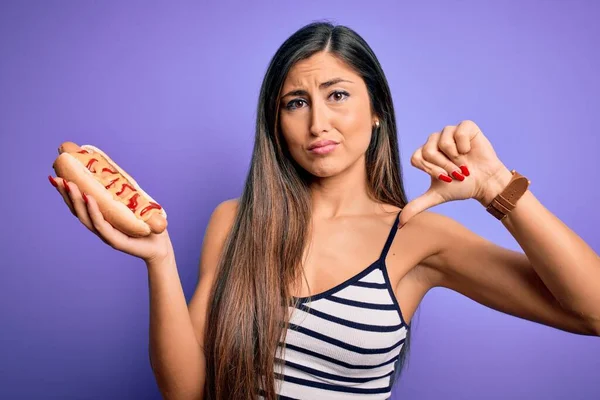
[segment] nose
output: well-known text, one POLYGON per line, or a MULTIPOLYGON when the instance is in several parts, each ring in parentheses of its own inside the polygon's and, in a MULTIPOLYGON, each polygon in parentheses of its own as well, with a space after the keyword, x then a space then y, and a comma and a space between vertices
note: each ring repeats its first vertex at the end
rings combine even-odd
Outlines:
POLYGON ((314 101, 311 108, 311 121, 310 130, 311 134, 316 136, 320 135, 324 131, 328 131, 331 129, 330 120, 327 107, 322 101, 314 101))

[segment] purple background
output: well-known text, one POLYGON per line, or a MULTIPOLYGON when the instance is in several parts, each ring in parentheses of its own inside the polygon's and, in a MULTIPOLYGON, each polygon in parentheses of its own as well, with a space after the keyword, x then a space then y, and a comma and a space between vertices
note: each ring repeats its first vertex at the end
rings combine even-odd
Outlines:
MULTIPOLYGON (((59 144, 66 140, 95 145, 111 154, 167 211, 181 278, 188 302, 195 288, 201 242, 210 213, 219 202, 240 195, 251 156, 258 91, 270 57, 290 34, 312 20, 326 18, 352 27, 368 41, 380 59, 392 89, 398 119, 401 157, 410 200, 428 189, 429 177, 409 164, 411 155, 433 131, 472 118, 489 138, 502 161, 532 179, 531 190, 543 204, 599 252, 598 121, 600 10, 598 1, 557 1, 281 2, 250 6, 216 1, 187 3, 52 1, 1 2, 0 9, 0 160, 3 175, 0 296, 0 399, 95 399, 160 398, 148 360, 148 286, 143 262, 109 248, 74 219, 47 178, 59 144)), ((394 392, 394 399, 600 399, 600 339, 575 335, 495 312, 449 290, 437 288, 428 293, 414 319, 410 362, 394 392)), ((484 237, 511 249, 520 249, 513 237, 474 200, 441 205, 432 210, 449 215, 484 237)))

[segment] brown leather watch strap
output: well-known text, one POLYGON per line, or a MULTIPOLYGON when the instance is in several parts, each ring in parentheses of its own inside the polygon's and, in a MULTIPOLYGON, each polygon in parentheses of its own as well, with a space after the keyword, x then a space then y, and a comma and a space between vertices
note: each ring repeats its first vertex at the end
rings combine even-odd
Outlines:
POLYGON ((511 171, 513 176, 504 190, 493 199, 491 203, 487 206, 486 210, 496 218, 501 221, 507 214, 515 208, 517 202, 527 190, 530 183, 528 179, 514 170, 511 171))

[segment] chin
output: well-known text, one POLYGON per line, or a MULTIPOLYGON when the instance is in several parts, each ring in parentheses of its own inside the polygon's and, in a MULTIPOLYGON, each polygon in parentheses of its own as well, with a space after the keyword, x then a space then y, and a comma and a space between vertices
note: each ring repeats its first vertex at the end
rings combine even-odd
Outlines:
POLYGON ((336 172, 322 171, 308 171, 313 177, 320 178, 328 178, 337 175, 337 173, 336 172))
POLYGON ((318 163, 312 163, 308 165, 304 165, 303 168, 310 174, 315 177, 322 178, 326 178, 334 176, 338 174, 344 170, 343 166, 338 163, 330 162, 324 162, 322 161, 318 163))

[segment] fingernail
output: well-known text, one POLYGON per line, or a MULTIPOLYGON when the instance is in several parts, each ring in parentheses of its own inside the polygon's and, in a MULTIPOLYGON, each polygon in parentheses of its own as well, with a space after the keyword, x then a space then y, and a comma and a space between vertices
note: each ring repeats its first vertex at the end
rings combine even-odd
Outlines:
POLYGON ((58 183, 54 179, 53 177, 49 175, 48 177, 50 182, 54 187, 58 187, 58 183))
POLYGON ((67 193, 71 192, 70 191, 70 189, 68 185, 66 180, 63 180, 63 183, 67 193))
POLYGON ((462 175, 457 171, 453 171, 452 174, 452 176, 456 179, 460 181, 463 181, 465 179, 463 175, 462 175))
POLYGON ((444 174, 440 174, 438 178, 441 180, 449 183, 452 182, 452 178, 444 174))
POLYGON ((461 167, 460 165, 460 168, 464 176, 469 176, 470 174, 470 173, 466 165, 462 165, 461 167))
POLYGON ((85 192, 82 192, 82 195, 84 200, 86 204, 88 204, 88 200, 86 195, 85 192))

